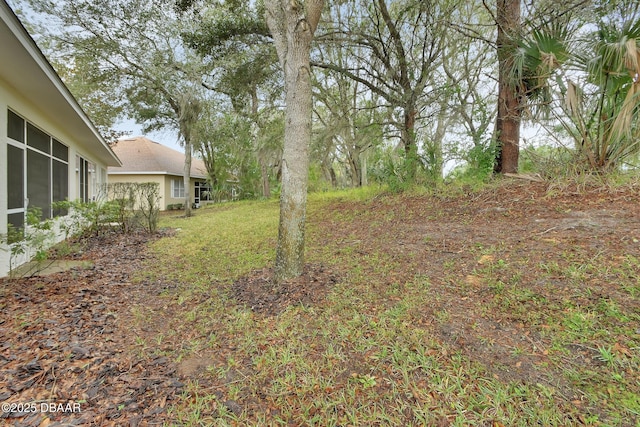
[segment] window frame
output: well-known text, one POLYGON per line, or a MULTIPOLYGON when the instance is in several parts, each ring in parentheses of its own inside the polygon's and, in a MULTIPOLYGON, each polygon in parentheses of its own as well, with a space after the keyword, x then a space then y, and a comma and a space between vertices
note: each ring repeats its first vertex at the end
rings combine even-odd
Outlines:
MULTIPOLYGON (((24 218, 28 209, 33 204, 29 197, 31 191, 38 191, 38 187, 43 187, 42 183, 38 186, 36 180, 46 175, 46 189, 39 188, 46 193, 47 203, 43 206, 35 206, 42 209, 42 215, 43 219, 55 217, 61 214, 66 215, 66 212, 53 210, 53 203, 67 199, 69 194, 69 167, 68 158, 70 147, 59 140, 10 108, 7 108, 7 158, 9 154, 9 147, 18 148, 22 153, 22 179, 21 188, 23 199, 22 207, 8 209, 7 215, 22 214, 24 218), (59 176, 64 175, 61 171, 66 168, 66 180, 60 185, 54 185, 54 168, 59 176), (15 124, 16 119, 21 122, 22 130, 21 140, 16 139, 11 135, 18 136, 15 124), (34 159, 43 160, 48 164, 46 168, 33 167, 34 159), (29 135, 35 135, 36 141, 30 143, 29 135), (47 170, 43 175, 42 169, 47 170)), ((9 178, 9 166, 6 177, 9 178)), ((7 194, 7 202, 10 196, 7 194)), ((39 199, 32 196, 31 199, 39 199)))
POLYGON ((177 199, 184 199, 185 197, 185 192, 184 179, 172 179, 171 182, 171 190, 172 198, 177 199))

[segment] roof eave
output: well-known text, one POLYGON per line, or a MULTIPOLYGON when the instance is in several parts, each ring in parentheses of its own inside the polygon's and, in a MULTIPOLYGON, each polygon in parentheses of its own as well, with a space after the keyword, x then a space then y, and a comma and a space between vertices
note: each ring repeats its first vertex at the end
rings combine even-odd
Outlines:
POLYGON ((45 116, 51 117, 54 122, 64 121, 66 127, 80 142, 84 142, 88 150, 101 160, 108 166, 119 166, 123 164, 101 135, 35 42, 6 1, 2 0, 0 4, 0 32, 3 48, 12 55, 6 55, 20 63, 33 65, 22 67, 14 65, 14 61, 2 61, 3 65, 0 69, 0 78, 3 78, 17 90, 29 99, 38 99, 38 105, 45 116))
MULTIPOLYGON (((108 173, 110 175, 161 175, 176 176, 181 177, 184 175, 169 172, 165 171, 114 171, 109 168, 108 173)), ((202 179, 207 179, 207 176, 198 174, 197 175, 191 174, 189 178, 202 179)))

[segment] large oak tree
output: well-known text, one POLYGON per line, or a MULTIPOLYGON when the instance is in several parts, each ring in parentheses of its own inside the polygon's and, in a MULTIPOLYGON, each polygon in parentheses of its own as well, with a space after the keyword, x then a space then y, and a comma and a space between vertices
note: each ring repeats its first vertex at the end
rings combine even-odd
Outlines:
POLYGON ((284 74, 286 111, 281 184, 279 233, 276 253, 275 282, 302 275, 304 264, 305 229, 310 144, 311 140, 312 110, 312 84, 310 60, 311 45, 319 22, 324 4, 324 0, 265 0, 266 20, 273 39, 284 74))

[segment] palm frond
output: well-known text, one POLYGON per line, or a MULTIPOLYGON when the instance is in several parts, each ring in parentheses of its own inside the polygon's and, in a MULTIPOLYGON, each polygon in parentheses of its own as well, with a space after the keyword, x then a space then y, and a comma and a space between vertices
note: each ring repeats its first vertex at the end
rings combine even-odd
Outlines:
POLYGON ((583 105, 583 93, 579 86, 573 81, 569 81, 567 87, 565 99, 565 104, 568 111, 569 115, 574 116, 582 116, 583 112, 582 103, 583 105))
POLYGON ((621 107, 616 115, 611 129, 612 133, 616 139, 632 139, 632 134, 634 121, 638 121, 638 109, 640 106, 640 83, 636 82, 630 86, 626 96, 621 107))
POLYGON ((624 58, 626 67, 629 71, 632 78, 640 73, 640 46, 638 46, 638 40, 633 38, 628 38, 625 44, 624 58))

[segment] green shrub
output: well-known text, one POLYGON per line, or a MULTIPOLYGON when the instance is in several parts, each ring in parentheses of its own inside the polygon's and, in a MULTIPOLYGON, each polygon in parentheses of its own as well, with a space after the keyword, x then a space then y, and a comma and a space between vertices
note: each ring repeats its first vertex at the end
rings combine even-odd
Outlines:
POLYGON ((155 233, 157 229, 160 196, 159 191, 159 184, 154 182, 146 182, 138 185, 137 189, 138 203, 139 201, 138 210, 144 223, 144 227, 148 233, 155 233))
POLYGON ((8 232, 0 236, 0 241, 3 245, 0 248, 4 249, 8 247, 10 253, 9 266, 10 270, 9 275, 13 277, 14 273, 13 268, 16 262, 16 258, 22 255, 31 255, 30 259, 38 261, 38 266, 47 259, 47 249, 53 242, 55 236, 52 230, 52 219, 41 220, 42 216, 42 209, 37 207, 32 207, 27 210, 25 228, 16 228, 12 224, 8 224, 8 232))

